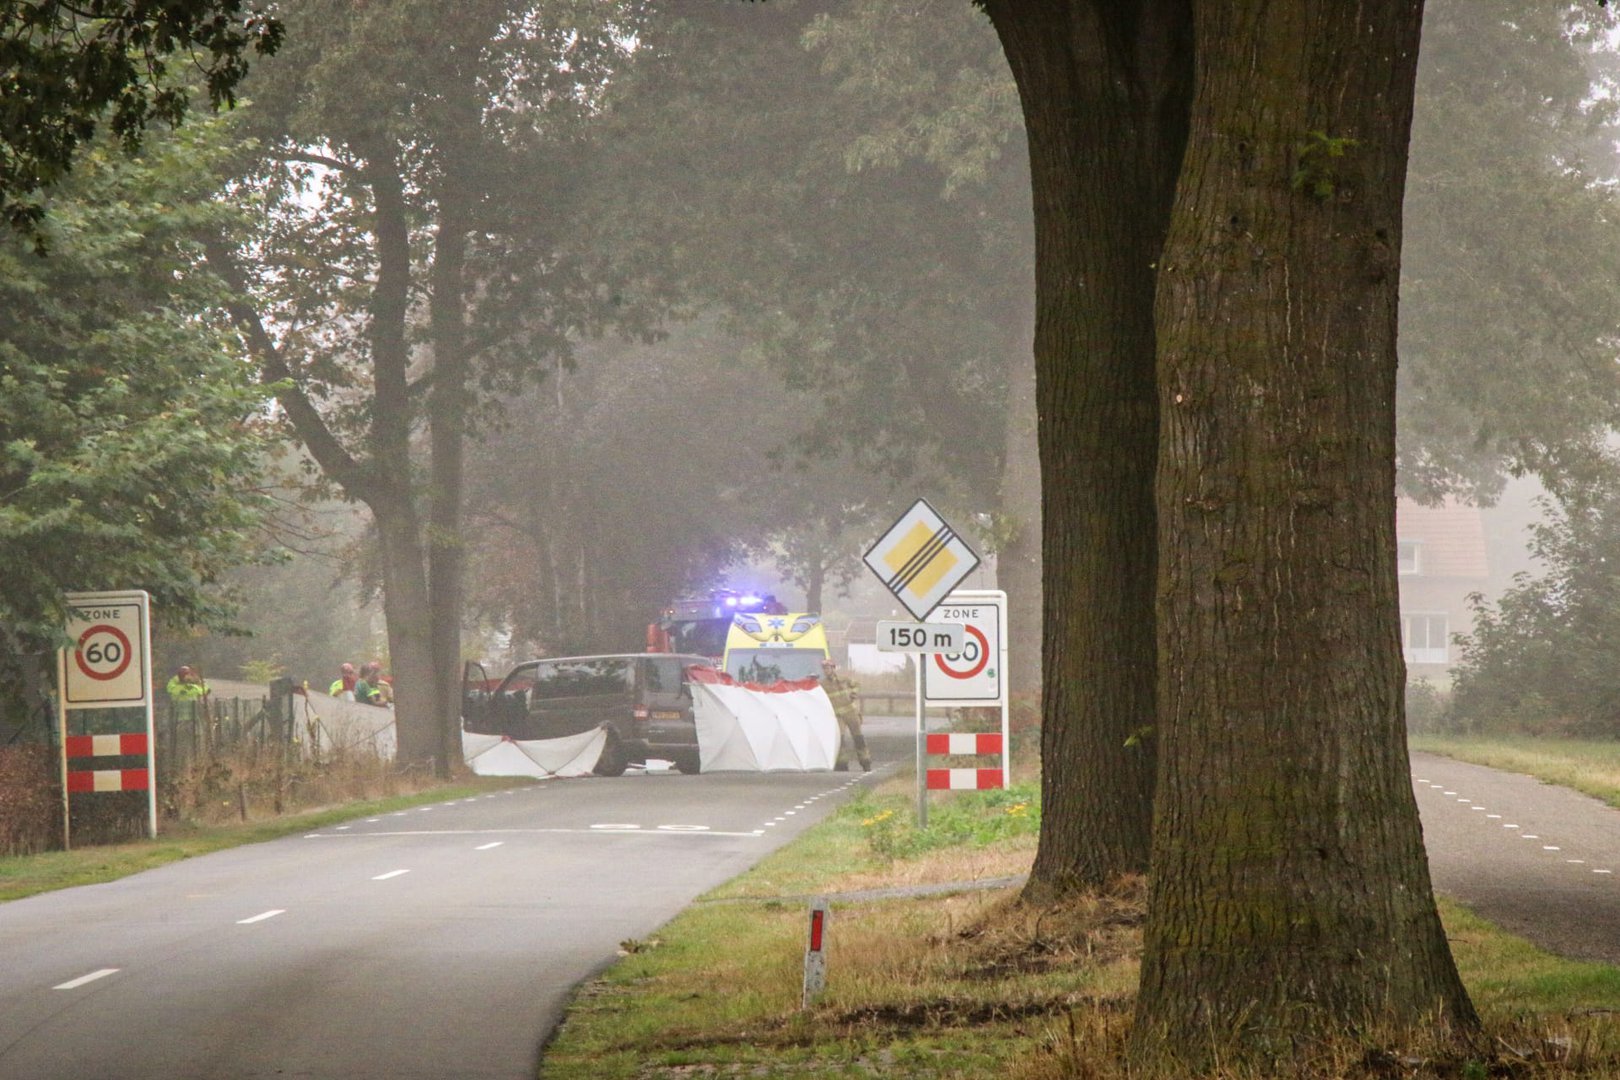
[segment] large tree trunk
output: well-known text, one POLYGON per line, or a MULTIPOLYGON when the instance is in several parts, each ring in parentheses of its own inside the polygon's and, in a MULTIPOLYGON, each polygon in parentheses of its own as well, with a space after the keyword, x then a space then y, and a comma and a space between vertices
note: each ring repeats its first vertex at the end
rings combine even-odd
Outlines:
POLYGON ((385 624, 391 666, 395 679, 395 712, 398 760, 405 763, 424 763, 437 760, 442 751, 436 728, 429 720, 433 715, 433 661, 430 636, 429 600, 419 528, 409 503, 386 505, 380 500, 371 504, 379 535, 382 567, 385 624))
POLYGON ((1196 5, 1197 74, 1188 148, 1159 279, 1160 762, 1148 926, 1134 1037, 1138 1054, 1202 1057, 1214 1039, 1247 1045, 1305 1038, 1371 1021, 1474 1023, 1434 906, 1405 748, 1394 534, 1395 343, 1402 199, 1422 0, 1350 5, 1334 0, 1213 0, 1196 5))
POLYGON ((1157 435, 1153 306, 1156 268, 1184 141, 1191 68, 1190 14, 1184 2, 1133 3, 990 0, 986 4, 1019 85, 1028 133, 1034 196, 1037 290, 1035 358, 1043 513, 1043 814, 1039 850, 1025 894, 1037 902, 1146 868, 1149 852, 1155 712, 1155 539, 1153 477, 1157 435))
POLYGON ((1035 700, 1040 694, 1042 626, 1041 489, 1034 365, 1027 333, 1018 336, 1022 346, 1009 366, 1004 455, 1000 489, 1000 512, 1015 524, 1015 530, 997 554, 997 585, 1008 594, 1009 610, 1007 684, 1015 698, 1035 700))
POLYGON ((465 572, 465 548, 461 536, 464 496, 468 364, 465 354, 465 299, 463 280, 468 240, 457 207, 458 190, 442 193, 431 275, 431 328, 434 356, 434 379, 428 405, 432 486, 428 551, 430 612, 434 690, 433 702, 438 748, 435 755, 440 776, 448 777, 453 766, 461 764, 460 709, 461 630, 465 572))

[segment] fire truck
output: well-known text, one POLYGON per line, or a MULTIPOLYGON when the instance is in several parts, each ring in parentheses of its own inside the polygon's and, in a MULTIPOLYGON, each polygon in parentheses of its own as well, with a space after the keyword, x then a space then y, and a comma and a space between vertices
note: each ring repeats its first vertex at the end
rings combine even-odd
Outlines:
POLYGON ((727 637, 737 614, 783 615, 788 611, 773 595, 757 596, 726 590, 717 590, 710 593, 679 599, 663 610, 658 621, 648 625, 646 647, 647 652, 699 655, 710 658, 718 667, 726 650, 727 637))

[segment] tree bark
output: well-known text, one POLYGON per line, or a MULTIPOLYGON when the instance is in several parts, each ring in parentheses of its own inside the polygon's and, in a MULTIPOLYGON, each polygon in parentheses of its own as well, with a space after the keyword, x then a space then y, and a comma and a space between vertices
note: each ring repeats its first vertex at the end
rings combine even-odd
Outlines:
POLYGON ((1038 700, 1040 691, 1042 627, 1041 483, 1037 420, 1035 372, 1026 320, 1009 368, 1000 498, 1000 512, 1016 525, 1014 533, 997 554, 997 585, 1008 594, 1009 610, 1007 684, 1018 700, 1038 700))
POLYGON ((430 325, 434 357, 433 380, 428 403, 431 484, 430 523, 427 546, 435 716, 438 747, 435 757, 440 776, 448 777, 453 766, 461 764, 460 709, 461 624, 465 587, 465 549, 462 537, 469 366, 465 351, 465 296, 463 280, 468 240, 459 210, 460 191, 442 191, 432 269, 430 325))
POLYGON ((383 575, 384 616, 390 663, 396 679, 394 707, 398 761, 405 763, 424 763, 438 759, 441 749, 436 727, 430 721, 434 714, 432 673, 434 669, 429 628, 431 624, 428 588, 423 566, 419 527, 414 508, 408 501, 391 501, 386 494, 369 504, 378 529, 383 575))
POLYGON ((1155 529, 1153 479, 1157 434, 1153 306, 1155 273, 1184 142, 1191 69, 1190 12, 1182 0, 1156 3, 987 1, 984 5, 1002 41, 1023 100, 1033 179, 1037 289, 1035 361, 1043 514, 1042 831, 1026 897, 1039 902, 1147 867, 1153 786, 1155 529))
POLYGON ((1458 979, 1433 901, 1406 756, 1394 541, 1394 402, 1401 209, 1422 0, 1347 5, 1331 0, 1195 2, 1197 64, 1190 137, 1159 282, 1159 612, 1161 743, 1148 924, 1133 1041, 1138 1056, 1200 1059, 1214 1049, 1266 1048, 1368 1023, 1473 1025, 1474 1012, 1458 979))

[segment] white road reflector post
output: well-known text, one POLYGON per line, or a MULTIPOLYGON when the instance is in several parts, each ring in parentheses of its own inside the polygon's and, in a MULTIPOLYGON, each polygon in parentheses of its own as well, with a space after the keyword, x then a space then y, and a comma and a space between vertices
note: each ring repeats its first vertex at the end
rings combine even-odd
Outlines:
POLYGON ((824 991, 826 978, 825 937, 829 915, 828 902, 824 897, 816 897, 811 902, 809 912, 809 928, 807 948, 805 953, 802 1007, 809 1008, 824 991))

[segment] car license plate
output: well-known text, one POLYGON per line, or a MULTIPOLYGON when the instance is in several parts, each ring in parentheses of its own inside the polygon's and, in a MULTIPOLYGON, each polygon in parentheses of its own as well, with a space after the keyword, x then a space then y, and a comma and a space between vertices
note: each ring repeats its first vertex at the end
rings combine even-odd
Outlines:
POLYGON ((673 720, 682 718, 682 713, 678 710, 653 710, 650 716, 654 719, 661 720, 673 720))

